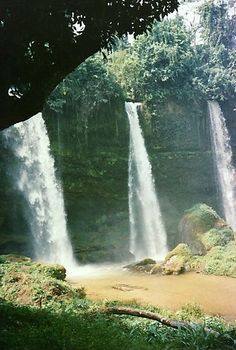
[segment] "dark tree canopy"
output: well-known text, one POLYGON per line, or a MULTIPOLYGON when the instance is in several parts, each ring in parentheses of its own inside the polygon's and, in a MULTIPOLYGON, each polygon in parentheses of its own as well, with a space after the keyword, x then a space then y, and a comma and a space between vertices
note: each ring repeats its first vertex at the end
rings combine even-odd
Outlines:
POLYGON ((141 34, 155 19, 159 20, 164 16, 174 11, 178 5, 178 0, 49 0, 0 0, 0 121, 0 128, 4 128, 28 118, 41 110, 46 99, 58 83, 69 73, 88 57, 103 48, 108 47, 114 35, 121 36, 128 33, 141 34))

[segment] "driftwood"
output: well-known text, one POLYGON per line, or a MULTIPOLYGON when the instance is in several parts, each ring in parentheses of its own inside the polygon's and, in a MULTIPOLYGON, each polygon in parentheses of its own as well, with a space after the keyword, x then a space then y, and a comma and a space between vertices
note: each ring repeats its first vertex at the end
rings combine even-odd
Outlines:
MULTIPOLYGON (((111 314, 126 315, 134 316, 148 319, 157 321, 166 326, 176 329, 183 328, 181 327, 187 328, 191 328, 193 329, 199 327, 199 324, 169 319, 162 316, 156 313, 151 312, 144 310, 130 308, 122 307, 108 307, 107 309, 106 307, 106 312, 111 314)), ((213 334, 218 337, 219 333, 218 332, 213 330, 206 327, 204 327, 205 332, 213 334)))

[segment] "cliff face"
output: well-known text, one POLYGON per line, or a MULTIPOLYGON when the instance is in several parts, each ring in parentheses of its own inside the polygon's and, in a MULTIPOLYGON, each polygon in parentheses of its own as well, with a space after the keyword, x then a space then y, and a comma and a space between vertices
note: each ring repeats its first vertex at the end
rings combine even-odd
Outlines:
MULTIPOLYGON (((90 116, 58 115, 47 115, 46 117, 54 154, 63 184, 69 229, 72 238, 75 251, 81 261, 91 261, 118 260, 128 257, 129 237, 128 204, 128 164, 129 142, 129 127, 123 104, 114 106, 107 104, 90 116)), ((206 104, 192 106, 180 104, 170 100, 159 112, 158 116, 153 117, 151 123, 147 120, 141 111, 140 118, 150 159, 152 164, 154 176, 164 220, 167 229, 169 246, 173 247, 179 240, 178 233, 178 223, 184 211, 192 206, 197 202, 204 202, 218 209, 216 188, 211 150, 207 110, 206 104)))
MULTIPOLYGON (((104 104, 90 116, 83 112, 73 113, 69 110, 65 111, 62 115, 53 113, 46 110, 44 114, 51 142, 51 149, 55 159, 58 176, 61 180, 63 187, 69 230, 75 253, 81 262, 118 261, 129 258, 128 185, 129 126, 122 101, 116 105, 104 104)), ((169 101, 150 122, 144 116, 141 111, 140 118, 152 167, 163 216, 167 230, 169 247, 173 247, 179 240, 178 233, 178 222, 184 211, 192 206, 197 202, 204 202, 218 210, 217 196, 208 125, 207 109, 205 104, 193 106, 181 104, 174 101, 169 101)), ((1 195, 0 204, 2 208, 0 220, 0 253, 12 252, 17 253, 29 253, 30 245, 26 248, 29 230, 23 216, 21 208, 25 204, 20 195, 15 192, 9 177, 2 169, 8 169, 7 163, 12 161, 11 155, 1 156, 1 172, 4 180, 1 185, 1 195), (11 243, 4 244, 3 239, 6 235, 12 235, 14 230, 22 242, 17 244, 15 234, 11 243), (12 220, 14 214, 17 219, 17 227, 12 220)))

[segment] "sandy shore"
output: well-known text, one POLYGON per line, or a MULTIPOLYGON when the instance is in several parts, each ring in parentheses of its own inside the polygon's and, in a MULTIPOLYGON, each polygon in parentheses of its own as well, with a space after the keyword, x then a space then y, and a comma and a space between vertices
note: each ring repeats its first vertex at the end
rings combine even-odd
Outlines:
POLYGON ((187 303, 196 303, 208 314, 223 316, 227 320, 236 320, 236 279, 227 277, 217 276, 211 276, 194 273, 188 273, 177 276, 159 276, 143 274, 136 274, 117 268, 102 271, 102 268, 96 270, 91 268, 86 275, 86 270, 79 276, 68 279, 72 285, 85 287, 89 299, 96 300, 119 300, 124 301, 135 300, 141 304, 159 306, 177 310, 187 303))

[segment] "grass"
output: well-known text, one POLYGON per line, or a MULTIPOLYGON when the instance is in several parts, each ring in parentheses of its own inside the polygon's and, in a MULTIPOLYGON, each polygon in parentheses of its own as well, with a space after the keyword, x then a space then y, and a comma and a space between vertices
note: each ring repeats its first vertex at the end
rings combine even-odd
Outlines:
POLYGON ((181 328, 176 330, 168 327, 163 326, 156 322, 144 320, 136 318, 124 316, 107 315, 101 311, 101 307, 97 304, 92 304, 85 300, 78 301, 69 307, 62 303, 59 303, 43 309, 30 306, 18 306, 2 300, 0 303, 0 346, 1 350, 79 350, 146 350, 193 349, 200 350, 208 349, 221 350, 236 349, 236 331, 227 327, 218 319, 211 318, 205 319, 205 324, 192 327, 181 328), (204 328, 205 325, 210 328, 216 330, 218 334, 206 332, 204 328))
MULTIPOLYGON (((104 309, 108 306, 118 306, 125 304, 117 301, 98 303, 87 300, 83 289, 74 289, 64 281, 65 274, 62 266, 54 265, 36 264, 13 257, 2 257, 0 263, 0 350, 7 350, 127 350, 196 350, 210 349, 215 350, 225 350, 236 349, 236 329, 226 324, 222 319, 206 316, 197 305, 188 304, 177 312, 153 307, 146 307, 147 310, 160 313, 165 317, 194 322, 194 325, 183 328, 175 329, 164 326, 157 322, 130 316, 110 315, 105 313, 104 309), (206 328, 213 330, 213 332, 206 331, 206 328)), ((136 308, 142 308, 134 300, 124 305, 136 308)))

